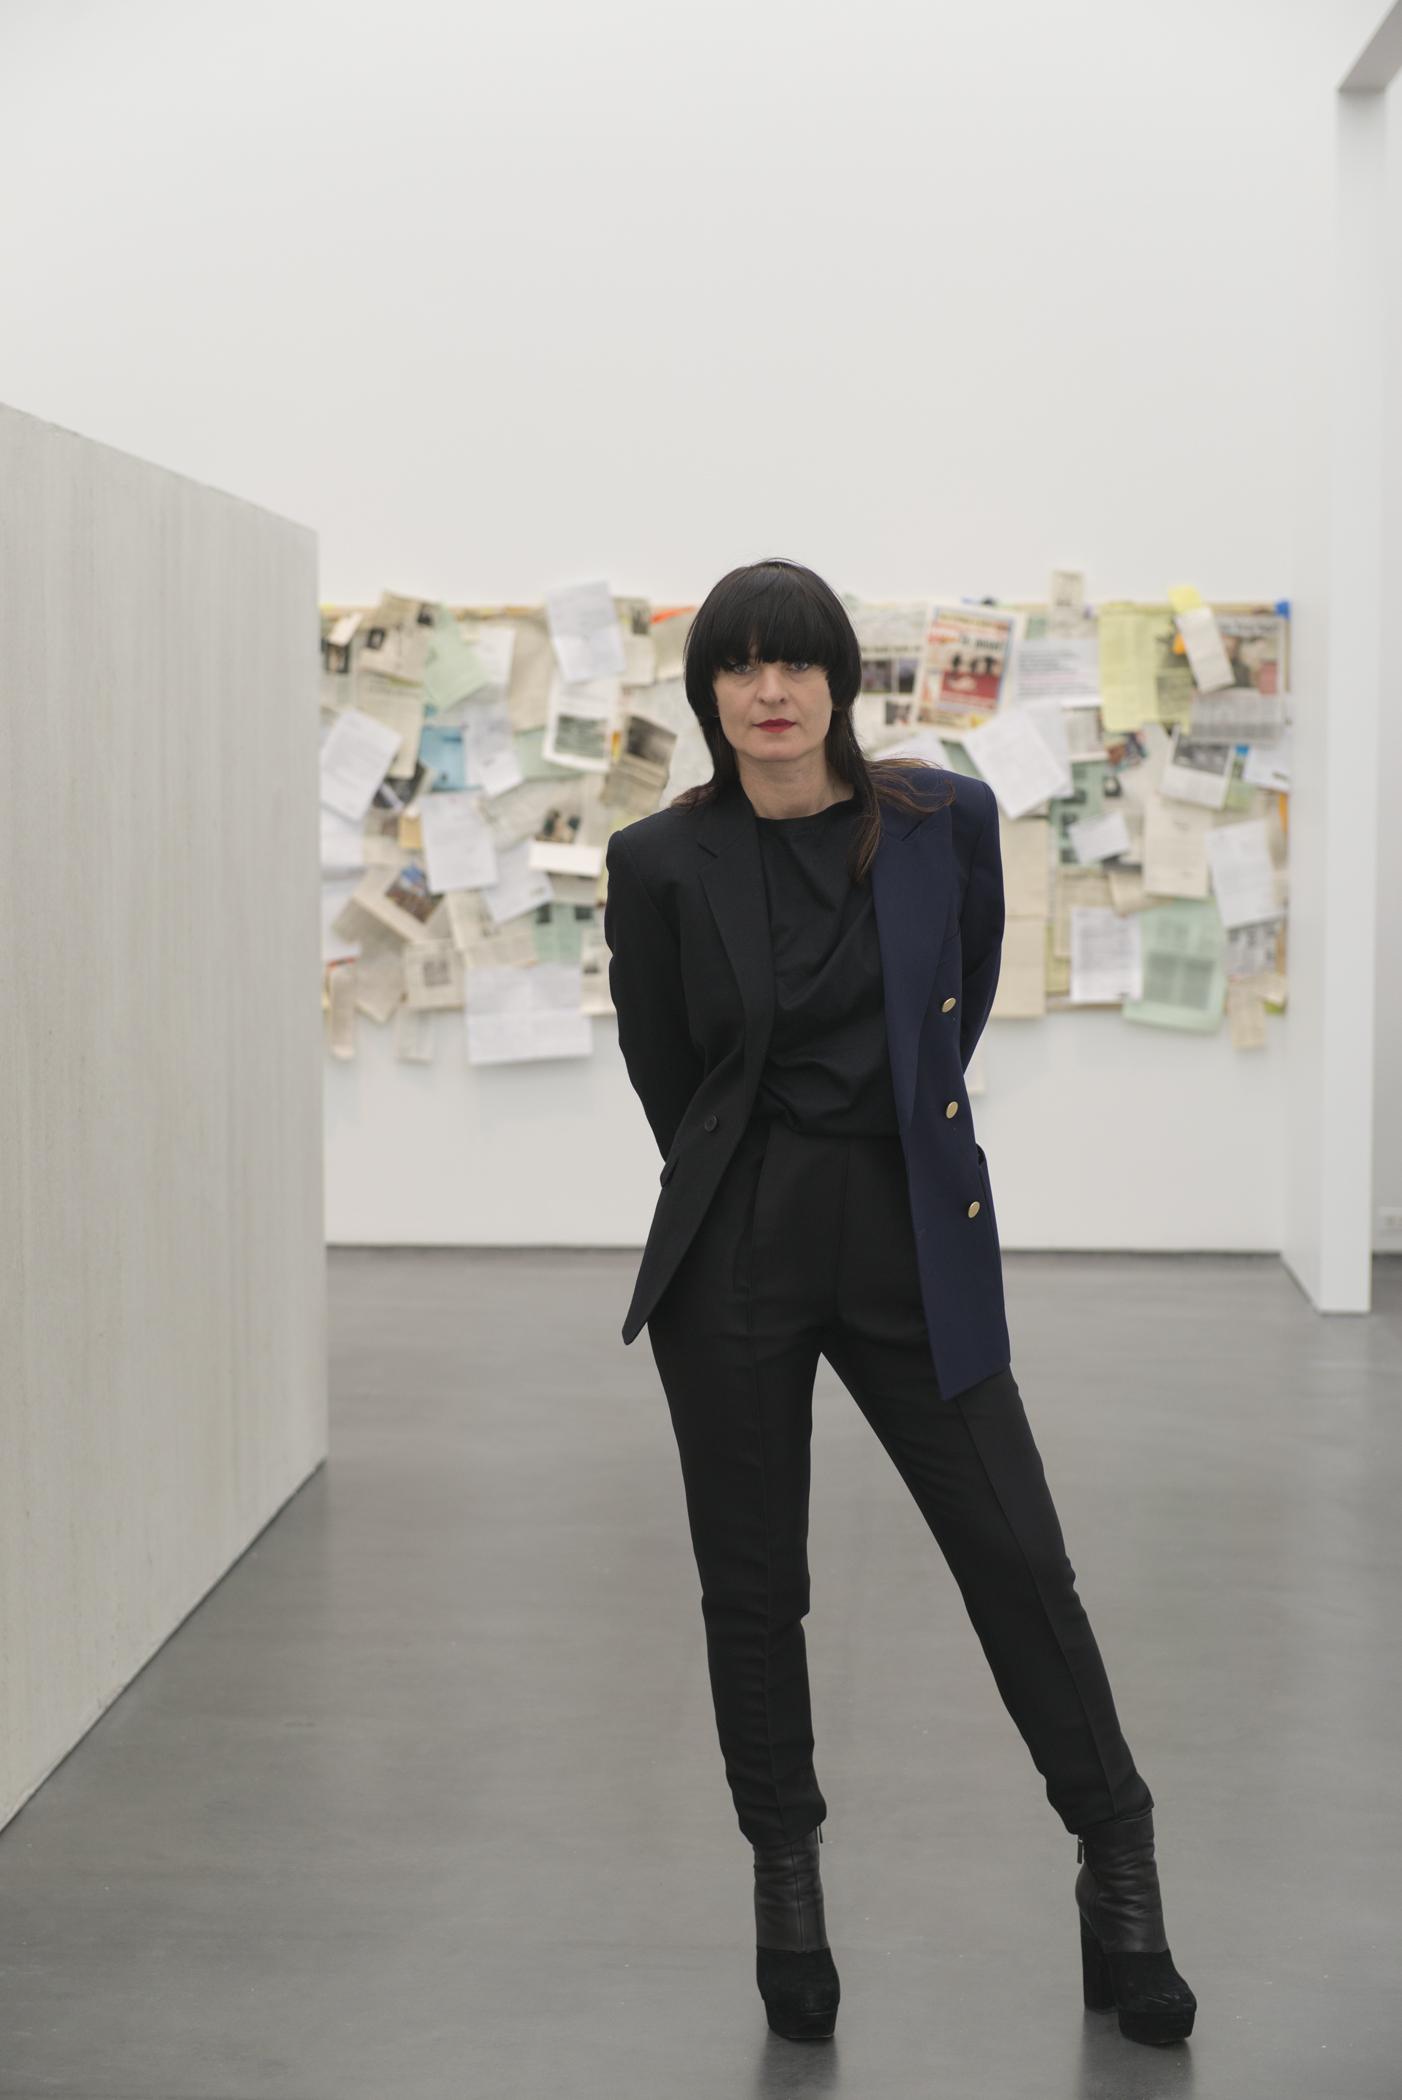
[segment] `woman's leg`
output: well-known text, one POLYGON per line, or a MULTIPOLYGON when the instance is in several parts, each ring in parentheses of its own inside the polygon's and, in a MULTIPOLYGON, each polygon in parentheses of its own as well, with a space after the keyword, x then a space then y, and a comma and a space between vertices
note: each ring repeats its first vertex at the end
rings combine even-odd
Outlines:
POLYGON ((714 1712, 725 1769, 742 1834, 754 1845, 803 1836, 826 1818, 826 1803, 817 1782, 803 1619, 811 1602, 807 1548, 813 1387, 818 1357, 818 1327, 800 1301, 757 1289, 755 1230, 759 1200, 792 1218, 782 1156, 768 1150, 765 1126, 753 1126, 743 1137, 686 1255, 647 1323, 653 1355, 663 1384, 681 1459, 689 1527, 698 1571, 714 1712))
POLYGON ((824 1340, 824 1352, 898 1468, 933 1532, 956 1581, 1004 1702, 1046 1783, 1047 1798, 1073 1834, 1107 1818, 1135 1815, 1154 1803, 1124 1739, 1100 1651, 1080 1597, 1041 1459, 1010 1367, 946 1401, 940 1392, 925 1327, 903 1161, 897 1141, 865 1140, 853 1144, 842 1241, 837 1319, 824 1340))

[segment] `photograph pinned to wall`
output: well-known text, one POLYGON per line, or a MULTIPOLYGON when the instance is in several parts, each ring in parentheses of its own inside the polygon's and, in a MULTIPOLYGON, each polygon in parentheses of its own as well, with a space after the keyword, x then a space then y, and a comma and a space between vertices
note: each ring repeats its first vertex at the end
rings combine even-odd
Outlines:
POLYGON ((430 890, 425 866, 418 858, 409 858, 399 867, 377 867, 369 869, 354 893, 353 903, 402 940, 420 941, 429 938, 428 923, 441 902, 441 897, 430 890))
POLYGON ((410 811, 421 794, 428 792, 433 784, 431 771, 428 765, 416 760, 412 773, 406 776, 386 775, 373 794, 372 807, 377 811, 399 813, 410 811))
POLYGON ((665 789, 677 743, 677 731, 652 714, 654 687, 638 698, 623 720, 618 753, 604 774, 600 790, 601 802, 628 822, 658 808, 665 789))
POLYGON ((925 633, 916 710, 917 721, 933 723, 951 719, 982 720, 997 710, 1001 702, 1016 636, 1018 616, 1011 607, 938 603, 930 607, 925 633))
POLYGON ((1158 793, 1170 799, 1216 810, 1225 809, 1236 756, 1233 746, 1189 738, 1181 726, 1175 726, 1170 737, 1168 759, 1159 776, 1158 793))
POLYGON ((621 721, 623 687, 617 675, 601 676, 581 682, 567 682, 557 674, 551 685, 543 753, 553 763, 583 770, 605 772, 611 761, 613 739, 621 721))
POLYGON ((1286 600, 1272 606, 1229 604, 1214 607, 1224 649, 1231 664, 1234 685, 1270 696, 1285 695, 1289 690, 1289 614, 1286 600))
POLYGON ((873 746, 914 726, 917 691, 929 617, 929 600, 867 601, 850 594, 842 599, 856 634, 861 655, 861 690, 858 698, 856 723, 859 740, 873 746))
POLYGON ((1194 701, 1190 728, 1194 739, 1239 743, 1267 744, 1286 735, 1289 727, 1289 612, 1283 600, 1278 606, 1231 605, 1214 607, 1223 647, 1232 671, 1232 683, 1217 692, 1199 694, 1194 701))

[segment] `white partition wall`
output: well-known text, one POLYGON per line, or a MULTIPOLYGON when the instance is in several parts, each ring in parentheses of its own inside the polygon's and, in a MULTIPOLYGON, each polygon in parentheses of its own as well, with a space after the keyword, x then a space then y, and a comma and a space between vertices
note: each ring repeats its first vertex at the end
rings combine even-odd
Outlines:
POLYGON ((1373 1248, 1395 1237, 1398 1159, 1375 1151, 1375 1113, 1394 1096, 1395 1041, 1378 1033, 1380 977, 1392 996, 1398 910, 1387 880, 1396 851, 1395 788, 1381 762, 1394 740, 1383 728, 1385 637, 1390 641, 1395 596, 1386 569, 1389 453, 1395 390, 1389 355, 1389 293, 1395 290, 1388 166, 1388 87, 1402 67, 1402 0, 1375 22, 1346 72, 1319 83, 1332 94, 1333 159, 1323 191, 1329 263, 1315 329, 1316 394, 1324 409, 1307 434, 1302 573, 1312 581, 1296 611, 1306 642, 1300 664, 1326 704, 1296 713, 1296 779, 1291 855, 1289 1160, 1283 1258, 1317 1309, 1365 1313, 1371 1306, 1373 1248))
POLYGON ((0 407, 0 1824, 4 1824, 327 1454, 318 917, 316 540, 306 528, 52 425, 0 407))

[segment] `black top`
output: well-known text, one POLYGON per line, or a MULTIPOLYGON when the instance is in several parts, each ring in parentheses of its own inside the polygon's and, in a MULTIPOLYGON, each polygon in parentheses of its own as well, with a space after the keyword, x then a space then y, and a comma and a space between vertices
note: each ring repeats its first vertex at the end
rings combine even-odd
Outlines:
POLYGON ((795 1131, 810 1135, 898 1134, 898 1124, 889 1067, 881 961, 870 880, 855 884, 847 872, 859 803, 855 794, 812 815, 795 818, 756 818, 767 899, 774 968, 775 1018, 766 1063, 761 1073, 753 1115, 784 1120, 795 1131))

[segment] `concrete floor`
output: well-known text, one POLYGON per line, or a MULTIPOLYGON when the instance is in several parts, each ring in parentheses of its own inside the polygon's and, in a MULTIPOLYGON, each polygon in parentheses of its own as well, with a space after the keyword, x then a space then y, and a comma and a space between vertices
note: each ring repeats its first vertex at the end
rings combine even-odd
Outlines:
POLYGON ((1200 1999, 1194 2038, 1172 2051, 1136 2046, 1080 2004, 1074 1850, 999 1699, 942 1557, 881 1448, 825 1366, 816 1395, 809 1638, 819 1775, 830 1805, 822 1855, 828 1926, 844 1989, 835 2042, 795 2046, 769 2034, 754 1983, 750 1860, 723 1781, 675 1445, 645 1335, 626 1351, 618 1336, 635 1254, 334 1253, 333 1455, 0 1836, 0 2095, 5 2100, 755 2100, 771 2094, 851 2094, 854 2100, 1048 2100, 1193 2094, 1196 2100, 1395 2100, 1402 2091, 1402 1669, 1402 1263, 1379 1261, 1374 1315, 1320 1320, 1273 1259, 1015 1256, 1005 1261, 1015 1369, 1131 1747, 1155 1794, 1161 1883, 1172 1951, 1200 1999))

